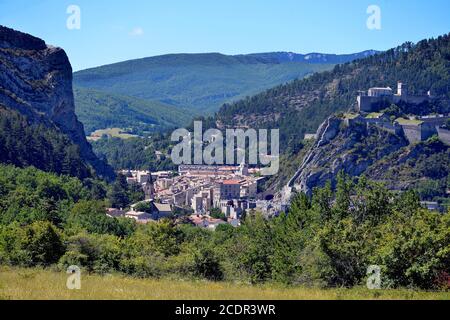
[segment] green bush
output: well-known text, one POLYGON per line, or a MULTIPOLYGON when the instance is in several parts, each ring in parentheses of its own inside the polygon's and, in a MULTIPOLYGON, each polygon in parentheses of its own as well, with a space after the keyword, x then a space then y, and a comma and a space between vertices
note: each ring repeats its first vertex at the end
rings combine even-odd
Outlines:
POLYGON ((59 266, 62 268, 66 268, 72 265, 76 265, 85 269, 90 272, 95 272, 103 274, 119 269, 122 253, 122 241, 118 238, 112 235, 93 235, 85 233, 80 233, 80 234, 70 237, 67 242, 67 250, 59 261, 59 266))
POLYGON ((21 245, 24 250, 27 251, 30 259, 27 264, 31 266, 48 266, 57 262, 64 253, 65 249, 60 231, 56 229, 54 225, 49 222, 42 222, 38 221, 26 227, 23 239, 21 245))

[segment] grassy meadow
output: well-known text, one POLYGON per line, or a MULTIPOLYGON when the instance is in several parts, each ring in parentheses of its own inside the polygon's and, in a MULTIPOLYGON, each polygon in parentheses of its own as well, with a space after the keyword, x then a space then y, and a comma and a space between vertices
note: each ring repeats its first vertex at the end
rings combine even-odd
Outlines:
POLYGON ((417 299, 450 300, 450 292, 421 292, 409 290, 369 290, 363 287, 351 289, 322 289, 298 287, 284 287, 277 285, 269 285, 255 286, 222 282, 190 281, 163 279, 139 279, 116 275, 99 276, 95 275, 81 275, 81 290, 68 290, 66 286, 67 273, 38 269, 23 269, 0 267, 0 299, 24 300, 53 300, 57 299, 68 300, 114 299, 149 300, 249 300, 253 299, 258 300, 344 300, 361 299, 368 300, 375 299, 392 300, 417 299))

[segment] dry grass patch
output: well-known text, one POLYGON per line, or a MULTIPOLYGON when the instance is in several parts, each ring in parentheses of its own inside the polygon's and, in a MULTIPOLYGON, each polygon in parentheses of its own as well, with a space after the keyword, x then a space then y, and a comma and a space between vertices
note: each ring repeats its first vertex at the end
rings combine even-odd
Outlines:
POLYGON ((322 289, 298 287, 285 287, 277 285, 269 285, 255 286, 222 282, 190 281, 163 279, 137 279, 114 274, 105 276, 93 275, 82 275, 81 281, 82 285, 81 290, 67 290, 66 283, 68 275, 64 273, 38 269, 22 269, 1 267, 0 272, 0 299, 23 299, 34 300, 38 299, 51 300, 57 299, 68 300, 112 299, 151 300, 195 300, 199 299, 214 300, 304 300, 371 299, 450 299, 450 292, 423 292, 408 290, 379 290, 375 291, 364 288, 344 289, 322 289))

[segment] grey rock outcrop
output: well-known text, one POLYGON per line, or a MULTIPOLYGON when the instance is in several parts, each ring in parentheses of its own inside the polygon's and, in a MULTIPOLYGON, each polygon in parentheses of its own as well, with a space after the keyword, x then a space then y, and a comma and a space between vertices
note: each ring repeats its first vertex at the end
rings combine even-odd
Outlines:
POLYGON ((44 123, 48 126, 54 126, 69 137, 72 141, 80 147, 81 157, 101 176, 110 177, 114 175, 112 169, 96 157, 86 139, 83 126, 76 117, 72 87, 72 69, 68 58, 63 49, 50 46, 40 39, 24 33, 0 26, 0 104, 19 112, 33 122, 44 123))
POLYGON ((403 137, 375 128, 368 128, 364 125, 344 126, 342 120, 336 117, 330 117, 321 125, 317 133, 317 140, 305 157, 302 164, 297 171, 288 184, 287 189, 291 189, 304 192, 310 194, 315 187, 323 187, 330 179, 334 184, 337 174, 342 171, 351 176, 358 176, 364 173, 372 164, 402 147, 407 145, 407 141, 403 137))

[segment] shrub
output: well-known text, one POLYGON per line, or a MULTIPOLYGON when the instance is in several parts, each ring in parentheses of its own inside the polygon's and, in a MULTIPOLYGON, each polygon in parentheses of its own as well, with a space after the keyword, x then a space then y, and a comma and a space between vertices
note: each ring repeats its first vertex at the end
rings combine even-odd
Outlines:
POLYGON ((26 227, 22 244, 22 248, 28 252, 30 258, 29 265, 34 266, 38 265, 47 266, 56 263, 63 254, 65 249, 60 232, 54 225, 49 222, 40 222, 38 221, 26 227))

